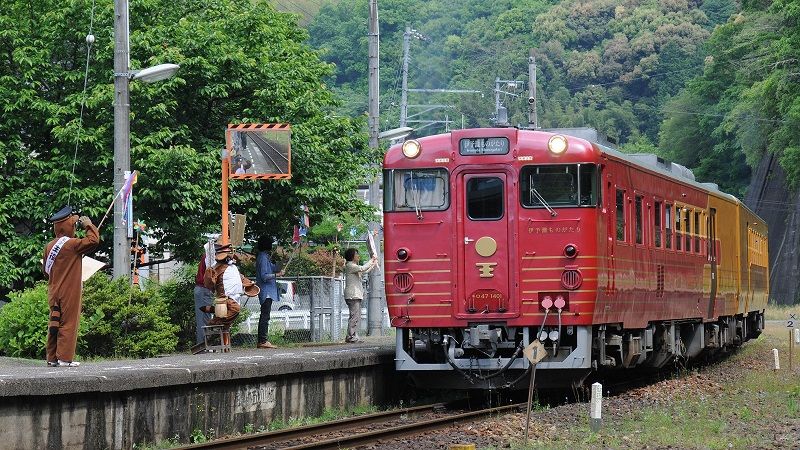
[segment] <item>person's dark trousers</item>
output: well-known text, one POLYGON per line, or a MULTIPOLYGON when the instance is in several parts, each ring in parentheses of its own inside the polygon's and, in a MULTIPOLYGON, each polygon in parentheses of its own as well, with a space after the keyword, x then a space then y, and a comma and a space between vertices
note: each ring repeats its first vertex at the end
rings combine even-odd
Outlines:
POLYGON ((258 326, 258 343, 264 343, 269 341, 269 337, 268 332, 271 308, 272 302, 273 300, 267 297, 261 305, 259 321, 258 326))

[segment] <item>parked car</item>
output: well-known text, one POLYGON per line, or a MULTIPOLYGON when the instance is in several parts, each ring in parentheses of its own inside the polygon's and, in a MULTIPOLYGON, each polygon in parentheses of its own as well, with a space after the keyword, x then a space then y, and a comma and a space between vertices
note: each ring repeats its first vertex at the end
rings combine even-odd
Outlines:
POLYGON ((279 311, 290 311, 296 308, 297 303, 296 301, 297 297, 295 281, 277 280, 277 285, 279 297, 279 301, 273 301, 271 309, 279 311))
MULTIPOLYGON (((297 309, 297 293, 295 281, 277 280, 277 284, 279 299, 278 301, 272 301, 271 310, 285 312, 291 311, 297 309)), ((246 304, 248 309, 255 313, 260 312, 259 300, 257 296, 253 297, 249 297, 246 304)))

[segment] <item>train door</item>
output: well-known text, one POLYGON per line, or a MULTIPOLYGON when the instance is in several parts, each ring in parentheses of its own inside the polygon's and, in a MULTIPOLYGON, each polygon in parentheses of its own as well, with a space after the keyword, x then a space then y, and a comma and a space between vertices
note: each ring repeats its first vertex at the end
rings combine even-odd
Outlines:
POLYGON ((513 185, 509 183, 510 177, 505 172, 468 171, 459 174, 458 179, 463 195, 459 202, 459 220, 462 224, 462 235, 457 237, 462 250, 460 277, 464 301, 456 310, 463 317, 491 316, 517 314, 519 309, 512 300, 512 282, 511 251, 513 244, 510 239, 513 235, 509 232, 510 218, 515 215, 513 208, 515 195, 510 191, 513 185))
POLYGON ((708 224, 708 257, 711 268, 710 273, 711 278, 710 283, 710 295, 708 307, 707 318, 712 318, 714 313, 714 307, 717 290, 717 281, 718 277, 717 270, 717 251, 715 217, 716 211, 713 207, 709 209, 708 224))

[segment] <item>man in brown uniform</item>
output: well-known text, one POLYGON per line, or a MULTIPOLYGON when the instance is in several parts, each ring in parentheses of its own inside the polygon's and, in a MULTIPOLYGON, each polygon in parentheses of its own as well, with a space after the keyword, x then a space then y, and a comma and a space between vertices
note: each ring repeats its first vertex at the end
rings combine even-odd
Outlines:
POLYGON ((80 364, 73 361, 77 342, 81 305, 82 283, 82 259, 83 255, 94 250, 99 243, 99 232, 88 217, 74 215, 71 207, 67 206, 51 217, 50 221, 54 223, 55 239, 48 243, 44 251, 43 270, 48 276, 48 301, 50 308, 50 319, 46 349, 47 355, 48 366, 76 366, 80 364), (83 226, 87 236, 83 238, 75 238, 75 230, 78 225, 83 226))

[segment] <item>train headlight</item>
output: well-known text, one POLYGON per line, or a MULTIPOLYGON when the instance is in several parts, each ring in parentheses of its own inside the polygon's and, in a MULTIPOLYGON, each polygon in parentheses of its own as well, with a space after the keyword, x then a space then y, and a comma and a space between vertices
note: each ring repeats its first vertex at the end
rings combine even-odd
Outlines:
POLYGON ((402 151, 405 157, 412 159, 417 157, 421 152, 421 145, 417 140, 411 139, 406 141, 402 145, 402 151))
POLYGON ((401 248, 397 250, 396 254, 399 261, 405 261, 409 259, 410 254, 407 248, 401 248))
POLYGON ((566 137, 562 135, 554 135, 549 139, 548 144, 548 148, 550 152, 556 155, 560 155, 566 152, 568 146, 566 137))
POLYGON ((564 251, 564 255, 568 258, 574 258, 578 255, 578 251, 577 247, 573 244, 569 244, 565 246, 564 251))

